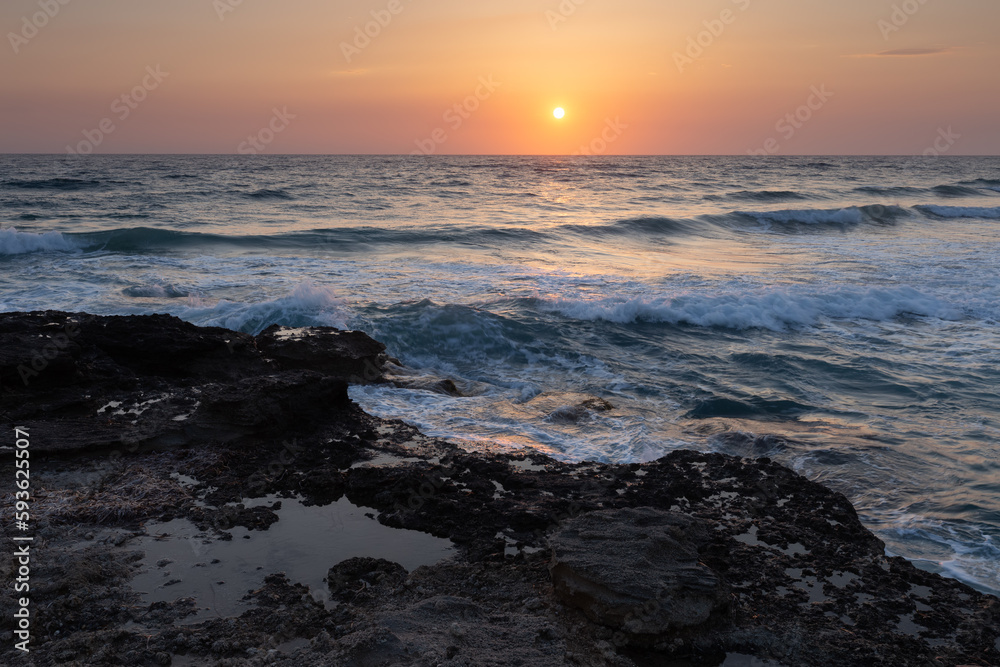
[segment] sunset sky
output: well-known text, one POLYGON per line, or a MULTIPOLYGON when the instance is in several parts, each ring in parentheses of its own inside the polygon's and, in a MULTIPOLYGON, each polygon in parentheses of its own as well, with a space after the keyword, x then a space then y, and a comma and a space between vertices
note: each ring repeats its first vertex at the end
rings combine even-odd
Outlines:
POLYGON ((66 153, 68 146, 103 153, 238 153, 350 153, 567 154, 586 149, 608 154, 744 154, 755 149, 780 154, 921 154, 935 146, 949 154, 1000 154, 1000 3, 992 0, 639 0, 197 0, 3 0, 0 21, 5 37, 0 56, 0 152, 66 153), (552 116, 557 106, 567 110, 561 121, 552 116))

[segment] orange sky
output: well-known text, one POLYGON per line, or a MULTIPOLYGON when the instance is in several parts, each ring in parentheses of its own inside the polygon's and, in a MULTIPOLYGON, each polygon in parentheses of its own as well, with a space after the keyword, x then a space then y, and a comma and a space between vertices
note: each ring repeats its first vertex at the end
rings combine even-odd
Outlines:
POLYGON ((1000 3, 992 0, 635 0, 172 0, 4 0, 0 13, 5 42, 0 48, 0 152, 50 152, 293 153, 410 153, 567 154, 582 150, 610 154, 843 154, 1000 153, 1000 3), (568 111, 561 122, 551 115, 557 105, 568 111), (366 27, 374 37, 355 40, 366 27))

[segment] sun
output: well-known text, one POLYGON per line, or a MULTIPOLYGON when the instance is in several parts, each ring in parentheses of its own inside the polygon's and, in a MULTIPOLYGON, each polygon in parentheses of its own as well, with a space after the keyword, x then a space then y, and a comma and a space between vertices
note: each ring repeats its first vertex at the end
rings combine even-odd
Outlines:
POLYGON ((564 118, 566 112, 565 111, 562 107, 559 107, 555 109, 554 108, 553 115, 556 119, 560 119, 564 118))

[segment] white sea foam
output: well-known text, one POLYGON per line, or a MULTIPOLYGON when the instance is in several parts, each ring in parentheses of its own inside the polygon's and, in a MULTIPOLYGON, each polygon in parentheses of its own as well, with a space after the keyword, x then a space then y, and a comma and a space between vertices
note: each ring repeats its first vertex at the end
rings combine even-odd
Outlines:
POLYGON ((297 285, 289 296, 255 303, 247 303, 224 300, 212 303, 196 297, 188 297, 188 305, 174 313, 181 318, 202 326, 217 326, 256 334, 274 323, 293 327, 312 326, 329 326, 346 329, 350 312, 345 301, 339 298, 332 288, 307 281, 297 285))
POLYGON ((979 589, 995 595, 1000 595, 1000 565, 996 559, 997 551, 996 547, 991 548, 993 553, 985 557, 974 553, 974 549, 966 545, 948 543, 955 549, 958 554, 954 559, 941 561, 939 565, 945 575, 968 583, 979 589))
POLYGON ((1000 207, 967 207, 932 205, 923 205, 915 207, 921 211, 938 217, 947 218, 969 218, 994 219, 1000 219, 1000 207))
POLYGON ((13 255, 40 252, 65 251, 73 251, 79 249, 77 245, 58 232, 35 233, 31 232, 20 232, 14 227, 0 229, 0 255, 13 255))
POLYGON ((816 324, 821 318, 887 320, 906 314, 935 317, 948 320, 959 320, 962 315, 957 309, 941 300, 907 287, 875 289, 842 289, 828 292, 796 293, 789 290, 779 290, 754 294, 733 294, 712 296, 692 295, 673 297, 587 300, 561 299, 548 300, 542 307, 570 317, 583 320, 602 320, 619 323, 650 322, 714 326, 737 329, 764 328, 779 331, 791 326, 816 324))
POLYGON ((995 595, 1000 594, 1000 547, 994 535, 970 524, 955 524, 905 512, 898 512, 886 528, 876 531, 893 546, 892 553, 904 547, 906 552, 916 553, 916 562, 931 565, 933 570, 965 582, 979 589, 995 595))

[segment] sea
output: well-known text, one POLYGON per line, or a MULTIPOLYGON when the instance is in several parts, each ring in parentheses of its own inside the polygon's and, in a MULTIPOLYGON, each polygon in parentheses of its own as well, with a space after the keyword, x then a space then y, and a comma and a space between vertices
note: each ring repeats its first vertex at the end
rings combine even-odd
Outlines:
POLYGON ((647 462, 680 448, 773 459, 846 495, 890 553, 997 595, 1000 588, 1000 157, 814 157, 126 156, 0 155, 0 311, 64 310, 106 314, 170 313, 190 322, 255 333, 272 324, 360 329, 384 342, 412 380, 452 379, 461 396, 394 386, 354 386, 351 397, 372 414, 402 420, 471 448, 534 449, 564 461, 647 462))

